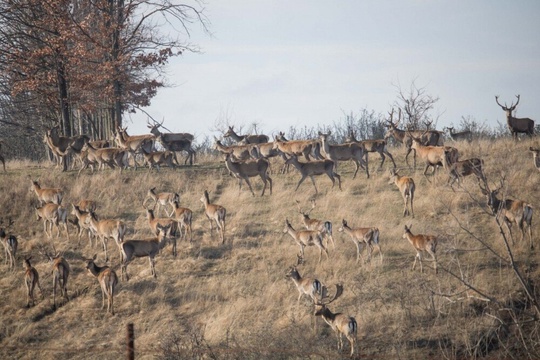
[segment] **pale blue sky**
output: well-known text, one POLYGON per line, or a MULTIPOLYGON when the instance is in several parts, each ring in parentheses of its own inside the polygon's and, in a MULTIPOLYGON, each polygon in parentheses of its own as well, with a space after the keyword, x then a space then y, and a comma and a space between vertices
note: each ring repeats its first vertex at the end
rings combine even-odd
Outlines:
MULTIPOLYGON (((191 42, 199 44, 203 52, 199 54, 188 53, 172 61, 168 68, 170 80, 176 87, 161 90, 146 110, 156 119, 165 119, 165 125, 172 131, 195 133, 199 137, 210 134, 216 120, 227 118, 231 124, 248 126, 254 122, 260 123, 263 132, 269 134, 295 126, 331 124, 343 117, 343 111, 356 113, 363 108, 387 114, 396 98, 396 84, 400 83, 405 90, 416 78, 416 86, 425 87, 429 94, 440 97, 435 113, 442 113, 437 128, 452 124, 458 125, 462 116, 468 116, 492 126, 505 121, 505 115, 495 102, 494 95, 500 95, 500 100, 509 104, 521 93, 521 99, 516 116, 540 120, 540 0, 491 1, 387 0, 326 1, 312 0, 207 0, 206 11, 213 36, 207 36, 197 28, 193 28, 191 42)), ((147 132, 145 115, 131 115, 132 121, 127 122, 131 133, 147 132)))

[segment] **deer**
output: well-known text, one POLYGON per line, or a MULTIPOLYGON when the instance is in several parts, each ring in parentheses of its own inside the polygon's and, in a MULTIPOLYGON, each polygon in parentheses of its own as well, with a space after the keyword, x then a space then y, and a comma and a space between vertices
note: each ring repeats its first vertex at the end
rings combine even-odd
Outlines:
POLYGON ((459 185, 462 178, 474 174, 479 182, 481 181, 484 182, 486 181, 483 169, 484 163, 483 159, 477 158, 472 158, 464 160, 460 160, 450 165, 449 172, 449 177, 448 184, 453 188, 453 183, 457 180, 459 185))
POLYGON ((533 162, 535 167, 540 171, 540 150, 539 148, 529 147, 529 149, 533 154, 533 162))
POLYGON ((525 232, 525 228, 528 227, 528 232, 530 245, 530 249, 534 248, 532 237, 532 225, 533 207, 528 203, 522 200, 504 199, 498 199, 497 196, 504 183, 504 178, 497 189, 491 191, 486 181, 485 186, 479 185, 482 193, 486 196, 487 204, 491 211, 500 218, 502 218, 512 240, 512 244, 514 245, 514 239, 512 235, 511 227, 514 222, 516 224, 521 233, 521 241, 524 241, 525 232))
POLYGON ((362 167, 366 172, 367 178, 369 178, 369 172, 366 162, 366 167, 363 166, 365 150, 362 144, 358 143, 349 143, 334 145, 330 145, 328 142, 328 138, 331 134, 331 132, 326 133, 318 132, 322 147, 321 146, 322 152, 326 159, 333 161, 334 165, 334 170, 337 171, 338 161, 342 161, 351 160, 355 163, 356 167, 355 171, 353 175, 353 179, 355 178, 360 167, 362 167))
POLYGON ((297 301, 297 307, 303 295, 306 295, 311 298, 314 303, 318 297, 322 297, 323 293, 323 286, 320 281, 314 278, 304 277, 301 276, 296 266, 292 266, 286 273, 286 277, 291 278, 295 285, 299 293, 297 301))
POLYGON ((343 350, 343 341, 342 336, 344 335, 350 343, 351 350, 350 354, 351 358, 354 355, 355 345, 357 337, 357 322, 354 317, 340 313, 334 313, 329 310, 327 306, 341 296, 343 292, 343 286, 340 284, 336 284, 336 293, 332 298, 315 301, 315 309, 314 316, 321 316, 325 322, 329 325, 336 334, 338 341, 338 351, 343 350))
POLYGON ((172 169, 176 168, 179 165, 177 161, 176 156, 174 152, 168 150, 164 151, 159 151, 147 152, 146 149, 142 148, 142 153, 146 163, 149 167, 149 171, 152 171, 155 166, 159 173, 161 166, 165 165, 172 169))
POLYGON ((472 133, 470 130, 466 130, 459 132, 454 132, 454 127, 447 127, 444 129, 448 130, 448 133, 451 139, 455 142, 465 140, 469 142, 472 140, 472 133))
POLYGON ((103 148, 95 148, 89 143, 82 149, 87 152, 86 159, 83 159, 83 165, 79 171, 78 176, 80 172, 90 166, 93 174, 93 166, 98 164, 98 169, 103 170, 107 164, 112 170, 116 167, 120 168, 120 172, 129 165, 128 160, 129 153, 124 149, 115 147, 103 148))
POLYGON ((295 189, 297 191, 301 183, 309 176, 311 180, 315 189, 315 194, 319 194, 315 183, 314 176, 326 174, 332 182, 332 189, 335 185, 335 178, 339 179, 338 180, 338 185, 340 190, 342 190, 341 185, 341 176, 334 171, 334 162, 331 160, 317 160, 305 162, 300 162, 295 154, 290 156, 284 164, 290 164, 294 165, 301 175, 301 179, 299 181, 295 189))
POLYGON ((90 141, 90 138, 86 135, 81 135, 70 137, 59 136, 59 126, 53 126, 55 127, 46 130, 45 137, 45 142, 49 147, 51 151, 59 162, 59 166, 60 165, 64 166, 62 171, 67 171, 67 163, 66 158, 69 154, 68 149, 72 148, 71 149, 74 153, 79 154, 81 151, 84 145, 90 141))
POLYGON ((332 243, 334 250, 335 248, 335 244, 333 236, 332 225, 330 221, 321 220, 317 219, 311 219, 309 214, 316 206, 315 200, 311 200, 312 205, 310 210, 304 212, 300 207, 300 202, 297 200, 295 200, 299 212, 301 216, 301 219, 304 225, 307 230, 316 230, 320 231, 322 235, 327 241, 327 247, 329 238, 332 243))
POLYGON ((107 266, 100 267, 96 265, 95 261, 97 257, 96 253, 91 259, 85 259, 86 263, 86 268, 90 274, 94 276, 98 281, 100 285, 102 294, 102 309, 106 308, 105 307, 105 298, 107 298, 107 313, 111 312, 111 315, 114 315, 114 295, 115 289, 118 283, 118 278, 116 272, 107 266))
POLYGON ((345 219, 342 219, 342 224, 338 231, 340 232, 344 232, 350 236, 357 249, 357 253, 356 262, 358 262, 361 256, 361 244, 364 243, 369 250, 368 253, 368 260, 371 260, 372 253, 375 246, 379 251, 381 262, 383 257, 381 248, 379 242, 379 235, 380 233, 378 227, 360 228, 351 228, 345 219))
POLYGON ((31 184, 30 191, 35 193, 41 205, 48 203, 52 203, 60 205, 62 201, 63 197, 63 190, 59 188, 42 188, 39 183, 39 182, 35 180, 31 180, 31 184))
POLYGON ((194 139, 193 135, 189 133, 163 133, 159 131, 159 127, 163 127, 163 120, 161 123, 155 122, 153 124, 147 123, 148 128, 150 128, 150 131, 162 145, 166 150, 174 152, 181 151, 187 152, 187 155, 184 161, 184 165, 189 161, 191 166, 195 160, 195 156, 196 152, 192 147, 192 143, 194 139))
POLYGON ((238 162, 232 161, 230 154, 226 154, 225 164, 230 173, 239 180, 239 191, 241 191, 242 179, 246 182, 253 196, 255 196, 249 178, 252 177, 259 176, 264 184, 264 185, 261 195, 263 197, 268 183, 269 183, 270 195, 272 194, 272 180, 269 175, 269 169, 270 165, 268 160, 262 158, 255 160, 249 160, 238 162))
POLYGON ((159 234, 158 224, 162 227, 169 227, 170 229, 169 233, 171 238, 173 239, 173 247, 172 252, 173 256, 177 257, 177 243, 176 238, 179 228, 179 224, 177 220, 170 218, 156 218, 154 214, 153 210, 146 208, 147 219, 150 228, 155 235, 159 234))
POLYGON ((126 128, 122 128, 118 127, 115 133, 115 139, 118 146, 119 147, 127 151, 134 160, 134 169, 136 170, 138 165, 135 156, 138 153, 140 153, 143 147, 147 153, 153 151, 155 139, 155 136, 151 134, 148 134, 140 136, 131 136, 127 135, 126 128))
POLYGON ((496 102, 505 112, 506 114, 507 125, 515 141, 517 139, 519 133, 524 133, 528 135, 532 138, 534 134, 534 129, 535 123, 533 119, 527 118, 517 118, 512 116, 512 113, 516 108, 519 103, 520 99, 520 95, 516 95, 517 101, 515 105, 512 103, 509 108, 505 103, 504 107, 498 100, 499 96, 495 96, 496 102))
MULTIPOLYGON (((126 233, 127 228, 124 222, 120 220, 114 219, 103 219, 99 220, 94 212, 89 212, 90 216, 87 220, 96 236, 101 240, 105 254, 106 259, 105 260, 107 263, 109 260, 107 246, 107 242, 109 238, 113 238, 116 244, 120 247, 126 233)), ((120 252, 120 256, 122 256, 122 252, 120 252)))
POLYGON ((423 273, 422 254, 424 251, 430 254, 432 258, 431 261, 435 261, 434 262, 435 275, 438 272, 437 267, 436 246, 437 247, 438 240, 437 236, 433 235, 429 235, 419 234, 415 235, 410 231, 412 224, 408 226, 405 224, 404 229, 403 239, 407 239, 415 249, 417 253, 412 267, 413 272, 414 270, 418 259, 419 260, 421 273, 423 273))
POLYGON ((353 129, 350 126, 348 129, 348 134, 344 141, 347 143, 359 143, 363 145, 366 167, 368 167, 368 159, 369 153, 379 153, 381 158, 381 162, 379 166, 379 170, 382 169, 384 163, 387 155, 393 163, 393 167, 396 168, 396 164, 392 155, 387 148, 387 142, 385 139, 367 140, 357 140, 353 129))
MULTIPOLYGON (((252 158, 257 159, 261 157, 268 159, 273 157, 280 156, 285 160, 287 159, 284 154, 274 147, 274 142, 267 142, 265 143, 261 143, 255 144, 251 152, 252 158)), ((283 132, 279 132, 278 138, 283 141, 287 141, 285 137, 283 132)))
POLYGON ((256 149, 256 146, 251 144, 244 145, 240 145, 224 146, 221 141, 214 137, 214 149, 220 152, 225 155, 230 154, 234 156, 237 160, 241 161, 250 159, 252 156, 253 149, 256 149))
POLYGON ((300 259, 304 259, 304 248, 307 246, 316 246, 319 250, 319 259, 318 264, 321 260, 323 251, 326 255, 328 260, 328 252, 326 248, 323 243, 321 232, 317 230, 295 230, 290 223, 288 219, 286 219, 285 226, 283 233, 286 234, 288 233, 295 241, 300 247, 300 259))
POLYGON ((67 221, 68 212, 67 208, 65 208, 57 204, 51 203, 47 203, 42 206, 35 208, 36 216, 36 221, 43 219, 44 225, 44 231, 48 238, 53 238, 53 227, 56 227, 57 231, 57 237, 61 236, 60 235, 60 224, 62 224, 65 230, 68 241, 70 237, 67 225, 68 219, 67 221), (50 224, 50 234, 48 231, 50 224))
POLYGON ((30 261, 33 257, 31 256, 24 258, 23 264, 25 271, 24 279, 27 291, 27 306, 28 308, 35 305, 34 294, 35 287, 37 286, 40 292, 41 297, 43 300, 44 296, 43 291, 39 281, 39 274, 35 268, 31 265, 30 261))
POLYGON ((70 271, 70 267, 68 263, 63 256, 58 254, 52 255, 46 254, 52 264, 53 286, 53 299, 54 309, 58 308, 57 307, 56 299, 57 285, 60 289, 60 293, 66 301, 69 301, 67 290, 67 284, 70 271))
POLYGON ((390 169, 390 180, 389 184, 395 184, 403 198, 404 206, 403 217, 410 215, 414 218, 414 212, 413 205, 414 199, 415 185, 414 181, 411 177, 399 175, 400 169, 390 169), (410 201, 410 210, 409 212, 408 204, 410 201))
POLYGON ((255 144, 266 143, 270 140, 268 136, 263 134, 247 135, 238 135, 234 130, 234 126, 229 126, 227 132, 222 136, 225 137, 230 137, 236 141, 238 143, 244 142, 246 144, 255 144))
POLYGON ((135 258, 144 257, 148 257, 150 262, 151 273, 154 278, 158 278, 155 269, 155 257, 161 249, 165 247, 170 226, 163 227, 158 224, 157 227, 159 231, 158 236, 146 239, 133 239, 124 241, 120 246, 123 255, 123 259, 121 267, 122 275, 122 280, 129 281, 129 276, 127 272, 127 265, 135 258))
POLYGON ((86 230, 90 244, 93 246, 93 229, 90 223, 90 216, 91 218, 90 212, 94 212, 96 208, 86 208, 86 211, 81 209, 80 204, 81 204, 79 201, 79 205, 72 204, 72 214, 76 217, 77 221, 76 222, 78 226, 78 239, 77 246, 79 246, 82 233, 86 230))
POLYGON ((314 140, 291 140, 287 141, 283 140, 280 136, 275 136, 273 148, 280 151, 282 153, 291 156, 303 155, 307 161, 311 161, 310 155, 312 152, 315 145, 314 140))
POLYGON ((427 178, 426 174, 428 169, 432 166, 434 172, 438 166, 443 166, 444 169, 448 169, 452 162, 458 161, 458 151, 454 148, 446 146, 426 146, 422 145, 421 139, 415 136, 409 132, 412 142, 411 148, 415 150, 420 159, 424 160, 425 164, 423 175, 427 178))
POLYGON ((173 215, 176 220, 180 226, 181 229, 185 229, 184 233, 181 232, 181 236, 185 238, 189 235, 190 243, 193 241, 192 234, 192 210, 184 207, 180 207, 178 201, 174 201, 174 211, 173 215))
POLYGON ((9 219, 9 222, 5 228, 3 222, 4 221, 0 221, 0 241, 1 241, 5 251, 5 263, 8 264, 9 262, 9 268, 13 270, 15 267, 16 259, 16 255, 18 247, 18 241, 15 235, 11 234, 7 235, 6 230, 14 224, 13 220, 9 219))
POLYGON ((223 206, 216 204, 211 203, 209 197, 209 193, 205 189, 203 195, 200 200, 202 202, 205 209, 205 214, 210 223, 211 227, 211 233, 213 230, 213 221, 217 222, 216 223, 217 229, 219 233, 223 245, 225 241, 224 235, 226 222, 226 210, 223 206))
POLYGON ((2 144, 4 143, 1 139, 0 142, 0 160, 2 163, 4 172, 8 172, 6 170, 5 159, 2 153, 2 144))
POLYGON ((145 203, 150 199, 154 201, 154 206, 156 209, 156 214, 159 214, 160 207, 161 209, 162 207, 169 218, 173 215, 172 209, 171 212, 167 211, 167 204, 174 208, 174 202, 177 201, 179 202, 179 194, 171 192, 163 192, 157 193, 155 187, 153 187, 148 190, 147 195, 143 201, 143 207, 145 207, 145 203))

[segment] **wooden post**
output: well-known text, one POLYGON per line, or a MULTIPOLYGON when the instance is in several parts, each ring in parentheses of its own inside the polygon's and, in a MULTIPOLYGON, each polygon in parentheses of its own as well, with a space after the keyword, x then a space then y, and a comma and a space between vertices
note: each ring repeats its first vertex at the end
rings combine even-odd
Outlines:
POLYGON ((127 326, 127 359, 130 360, 134 360, 135 356, 134 345, 134 327, 133 323, 128 323, 127 326))

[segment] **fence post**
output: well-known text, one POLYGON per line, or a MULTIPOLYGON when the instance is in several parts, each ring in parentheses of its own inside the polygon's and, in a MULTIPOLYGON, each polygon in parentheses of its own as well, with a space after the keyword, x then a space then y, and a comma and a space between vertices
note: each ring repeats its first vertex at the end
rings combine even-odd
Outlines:
POLYGON ((128 323, 127 326, 127 359, 130 360, 134 360, 135 356, 134 345, 134 327, 133 323, 128 323))

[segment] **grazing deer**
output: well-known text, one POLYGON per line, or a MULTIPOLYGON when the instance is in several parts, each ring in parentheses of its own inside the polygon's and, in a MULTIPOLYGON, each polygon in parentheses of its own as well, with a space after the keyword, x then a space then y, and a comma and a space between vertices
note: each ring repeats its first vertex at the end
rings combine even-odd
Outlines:
POLYGON ((268 136, 263 134, 257 135, 239 135, 234 131, 233 126, 229 126, 227 132, 222 136, 225 137, 230 137, 233 139, 238 143, 243 142, 246 144, 253 144, 266 143, 270 140, 268 136))
POLYGON ((408 240, 413 246, 416 250, 417 253, 413 265, 412 270, 414 270, 418 259, 420 262, 420 269, 423 274, 422 256, 422 252, 425 251, 431 255, 434 262, 435 273, 437 274, 437 262, 436 253, 437 241, 437 237, 433 235, 425 235, 421 234, 413 235, 410 230, 412 226, 412 224, 408 226, 405 224, 403 238, 408 240))
POLYGON ((167 216, 171 217, 173 213, 171 210, 171 212, 167 211, 167 205, 171 205, 174 209, 174 202, 177 201, 179 202, 179 194, 171 192, 164 192, 156 193, 156 188, 154 187, 148 190, 147 195, 143 202, 143 207, 145 207, 145 204, 148 199, 151 199, 155 202, 154 207, 156 207, 156 214, 160 214, 159 213, 160 208, 163 208, 167 216))
POLYGON ((172 169, 176 168, 179 165, 174 152, 168 150, 164 151, 157 151, 147 152, 146 149, 142 148, 142 153, 146 163, 148 166, 150 172, 156 166, 158 173, 160 170, 160 166, 167 166, 172 169))
POLYGON ((300 201, 296 200, 298 210, 301 215, 302 219, 301 219, 305 226, 307 230, 316 230, 320 231, 322 235, 327 241, 327 247, 329 238, 332 243, 334 249, 335 249, 335 245, 332 228, 332 223, 329 221, 315 219, 311 219, 309 215, 316 206, 315 200, 311 200, 312 206, 310 210, 306 212, 300 208, 300 201))
POLYGON ((48 203, 61 204, 63 197, 63 191, 59 188, 41 188, 40 183, 39 185, 38 181, 31 180, 32 184, 30 190, 30 191, 34 191, 41 205, 48 203))
POLYGON ((288 233, 295 241, 300 247, 300 259, 304 259, 304 249, 306 246, 310 246, 314 245, 319 248, 319 259, 318 263, 320 263, 322 256, 323 250, 328 260, 328 252, 326 248, 323 243, 322 238, 321 232, 317 230, 300 230, 296 231, 289 222, 286 218, 286 224, 283 233, 288 233))
POLYGON ((533 119, 527 118, 516 118, 512 116, 512 111, 514 111, 519 103, 520 99, 520 95, 516 95, 517 101, 515 105, 512 103, 509 108, 506 104, 504 106, 500 104, 498 100, 499 96, 495 96, 496 102, 506 113, 507 125, 514 139, 517 140, 518 133, 524 133, 528 135, 532 138, 534 134, 534 129, 535 123, 533 119))
POLYGON ((414 219, 414 214, 413 205, 414 199, 415 185, 414 180, 410 177, 402 176, 397 173, 401 170, 390 169, 390 180, 389 184, 394 184, 398 187, 399 191, 403 198, 404 203, 404 207, 403 216, 411 215, 414 219), (410 210, 409 212, 408 205, 410 200, 410 210))
POLYGON ((5 251, 5 264, 9 263, 9 268, 14 270, 16 261, 16 255, 18 247, 18 241, 15 235, 10 234, 6 234, 5 230, 7 230, 14 222, 10 219, 8 224, 4 229, 3 225, 3 221, 0 221, 0 237, 0 241, 1 241, 5 251))
POLYGON ((528 149, 533 153, 533 157, 534 165, 540 172, 540 158, 539 153, 540 155, 540 150, 539 148, 535 148, 531 147, 528 149))
MULTIPOLYGON (((90 216, 87 220, 89 223, 95 235, 101 240, 106 257, 105 262, 109 261, 107 246, 107 242, 109 238, 114 238, 116 245, 120 247, 126 233, 126 226, 124 222, 120 220, 114 219, 103 219, 99 220, 94 212, 90 212, 90 216)), ((122 252, 120 250, 120 256, 122 256, 122 252)))
POLYGON ((27 307, 33 306, 35 305, 34 294, 35 287, 38 286, 42 300, 44 297, 43 291, 39 281, 39 275, 36 269, 31 265, 30 261, 32 257, 31 256, 24 259, 23 263, 25 270, 25 274, 24 279, 27 291, 27 307))
POLYGON ((469 130, 467 130, 459 132, 454 132, 454 127, 447 127, 444 129, 447 129, 450 137, 454 142, 459 142, 457 141, 465 140, 469 142, 472 140, 472 132, 469 130))
POLYGON ((94 277, 96 277, 100 285, 102 294, 102 310, 105 306, 105 297, 107 297, 107 311, 114 315, 114 295, 115 289, 118 283, 118 278, 116 272, 107 266, 100 267, 95 264, 95 261, 98 255, 94 255, 92 259, 85 259, 86 263, 87 263, 86 268, 94 277))
POLYGON ((163 227, 158 224, 159 233, 157 237, 146 239, 137 239, 124 241, 121 245, 121 249, 123 256, 122 267, 121 265, 122 273, 122 280, 126 279, 127 282, 129 278, 127 271, 127 266, 134 258, 143 257, 148 257, 150 262, 151 273, 155 279, 157 276, 155 269, 155 257, 161 249, 165 247, 167 241, 166 241, 170 227, 169 226, 163 227))
POLYGON ((460 183, 461 178, 474 174, 477 178, 479 182, 485 182, 485 176, 483 170, 484 163, 482 159, 476 158, 470 158, 472 159, 461 160, 454 163, 450 166, 449 171, 449 179, 448 181, 450 186, 453 186, 453 184, 456 180, 460 183))
POLYGON ((309 296, 314 303, 318 297, 322 297, 323 293, 323 287, 320 281, 314 278, 302 277, 298 271, 296 266, 292 266, 286 274, 286 277, 289 277, 294 283, 299 293, 297 301, 297 305, 298 305, 302 296, 305 295, 309 296))
POLYGON ((189 161, 191 166, 195 160, 195 156, 196 152, 192 147, 192 143, 194 138, 193 134, 187 133, 163 133, 159 131, 159 127, 163 127, 163 121, 160 123, 154 121, 154 124, 147 123, 148 128, 150 128, 150 131, 162 145, 165 149, 174 153, 178 151, 184 151, 188 153, 184 161, 184 165, 189 161))
POLYGON ((72 204, 72 214, 76 216, 77 221, 76 222, 78 226, 78 239, 77 246, 79 246, 82 233, 86 230, 90 244, 93 246, 93 230, 90 224, 90 212, 95 210, 83 211, 78 205, 72 204))
POLYGON ((335 185, 335 178, 339 179, 338 180, 338 185, 340 190, 342 190, 341 185, 341 176, 334 171, 334 162, 331 160, 317 160, 305 162, 300 162, 296 155, 292 155, 285 163, 294 165, 301 175, 301 178, 296 186, 295 191, 297 191, 301 183, 309 176, 315 188, 315 193, 318 194, 318 191, 315 183, 314 176, 326 174, 330 178, 332 182, 332 189, 335 185))
POLYGON ((194 241, 193 240, 192 235, 192 212, 189 208, 181 207, 179 206, 179 202, 175 200, 174 205, 174 218, 179 224, 181 229, 185 228, 185 232, 180 234, 184 239, 189 235, 190 242, 194 241))
POLYGON ((356 139, 354 131, 350 126, 348 129, 348 134, 344 141, 347 143, 359 143, 363 145, 365 158, 366 167, 368 167, 368 156, 370 152, 376 152, 380 154, 381 160, 379 170, 381 169, 384 163, 387 155, 393 163, 394 168, 396 168, 396 164, 392 155, 387 149, 387 144, 386 140, 382 139, 372 140, 363 140, 361 141, 356 139))
POLYGON ((67 302, 69 300, 67 289, 67 285, 70 269, 68 262, 61 256, 57 254, 53 255, 46 254, 52 264, 53 286, 53 298, 54 308, 57 309, 56 297, 57 285, 60 289, 61 294, 67 302))
POLYGON ((341 313, 333 313, 326 307, 331 303, 342 295, 343 291, 343 286, 339 283, 336 287, 336 294, 331 298, 315 302, 315 316, 321 316, 325 322, 329 325, 336 334, 338 339, 338 351, 343 350, 343 341, 342 336, 344 335, 350 343, 351 351, 350 356, 354 355, 355 346, 357 335, 357 323, 355 318, 341 313))
POLYGON ((326 159, 333 161, 335 170, 337 171, 338 161, 344 161, 351 160, 355 163, 356 167, 355 171, 353 175, 353 179, 355 178, 360 167, 366 170, 367 179, 370 176, 366 162, 366 167, 363 166, 365 150, 363 145, 355 142, 335 145, 330 145, 328 142, 328 137, 332 132, 324 133, 318 132, 322 147, 322 152, 326 159))
POLYGON ((530 204, 520 200, 504 199, 498 199, 497 195, 504 184, 504 180, 502 180, 499 187, 494 190, 490 190, 486 183, 485 188, 480 184, 480 189, 487 199, 487 204, 495 215, 496 214, 503 219, 514 245, 514 241, 511 230, 512 223, 516 224, 521 233, 521 241, 524 240, 525 227, 528 227, 528 231, 530 243, 530 248, 533 249, 534 247, 532 240, 532 225, 533 208, 530 204))
POLYGON ((205 208, 205 214, 209 221, 211 226, 211 233, 213 230, 213 220, 216 222, 217 228, 221 238, 223 245, 225 242, 224 234, 225 230, 226 210, 223 206, 216 204, 211 204, 209 198, 209 194, 207 190, 205 190, 203 195, 200 200, 203 204, 205 208))
POLYGON ((171 235, 170 238, 173 239, 173 247, 172 252, 173 256, 177 257, 177 243, 176 238, 179 228, 179 224, 177 220, 170 218, 155 218, 153 210, 147 208, 146 210, 149 226, 153 233, 157 236, 159 233, 158 224, 162 227, 169 227, 170 229, 169 234, 171 235))
POLYGON ((226 166, 230 173, 239 180, 239 192, 241 189, 242 179, 246 182, 253 196, 255 196, 251 185, 249 179, 251 177, 259 176, 264 184, 261 196, 263 196, 268 182, 270 189, 270 196, 272 193, 272 180, 268 174, 270 165, 267 159, 262 158, 255 160, 248 160, 240 162, 233 162, 230 154, 227 154, 225 161, 226 166))
POLYGON ((368 253, 368 260, 371 260, 371 258, 374 246, 378 249, 380 256, 381 262, 383 257, 381 248, 379 242, 379 230, 377 227, 365 228, 352 228, 348 226, 347 222, 344 218, 342 221, 342 226, 337 230, 340 232, 344 232, 350 236, 357 249, 357 257, 356 262, 358 262, 361 255, 361 244, 364 243, 369 250, 368 253))

